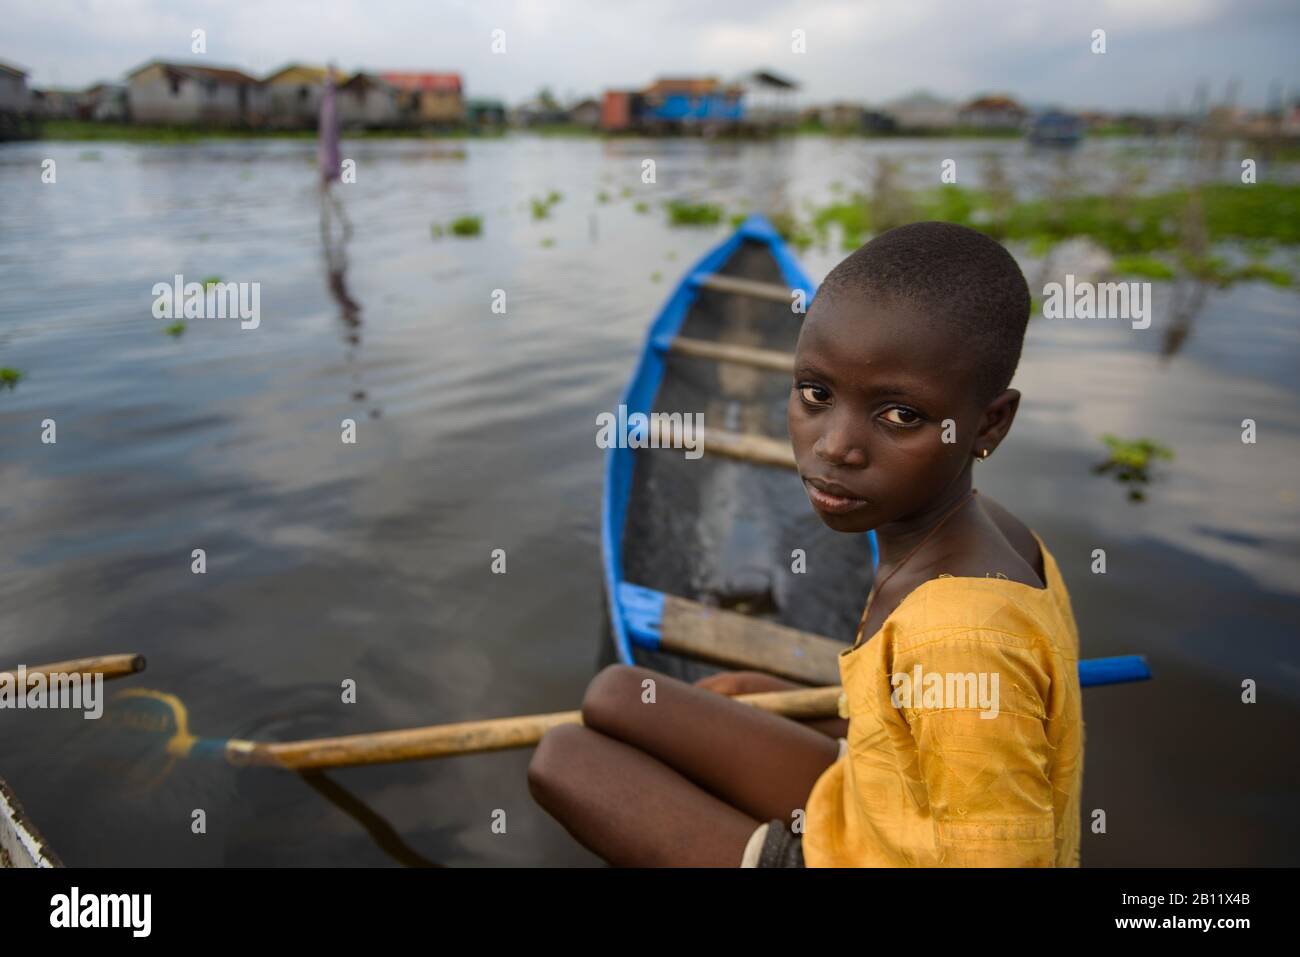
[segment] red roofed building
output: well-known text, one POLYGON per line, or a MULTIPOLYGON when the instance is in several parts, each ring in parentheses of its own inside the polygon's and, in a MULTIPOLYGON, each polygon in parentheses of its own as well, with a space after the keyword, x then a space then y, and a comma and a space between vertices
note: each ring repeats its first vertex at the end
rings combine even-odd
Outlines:
POLYGON ((379 79, 394 89, 399 111, 403 119, 408 122, 444 125, 460 124, 464 118, 463 84, 458 73, 432 73, 392 71, 379 73, 379 79))
POLYGON ((1028 111, 1012 98, 1004 95, 988 95, 974 99, 961 108, 958 115, 958 123, 963 126, 980 129, 1013 130, 1023 127, 1028 117, 1028 111))

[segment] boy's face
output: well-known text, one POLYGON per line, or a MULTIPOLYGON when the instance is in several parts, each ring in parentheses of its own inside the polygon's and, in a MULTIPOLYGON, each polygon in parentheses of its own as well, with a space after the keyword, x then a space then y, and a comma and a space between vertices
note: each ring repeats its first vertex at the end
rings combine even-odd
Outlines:
POLYGON ((796 347, 794 381, 788 407, 788 423, 797 465, 812 504, 826 525, 840 532, 862 532, 916 515, 937 502, 970 465, 985 406, 977 398, 975 361, 950 329, 907 308, 842 294, 838 301, 817 299, 805 321, 796 347), (945 431, 944 419, 954 420, 945 431))

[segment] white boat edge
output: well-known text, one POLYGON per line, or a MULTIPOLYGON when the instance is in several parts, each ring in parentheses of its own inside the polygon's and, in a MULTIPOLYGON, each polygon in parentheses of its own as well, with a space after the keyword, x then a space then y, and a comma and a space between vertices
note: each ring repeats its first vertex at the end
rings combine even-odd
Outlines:
POLYGON ((0 778, 0 868, 48 868, 61 867, 62 863, 50 848, 33 824, 27 819, 22 807, 4 780, 0 778))

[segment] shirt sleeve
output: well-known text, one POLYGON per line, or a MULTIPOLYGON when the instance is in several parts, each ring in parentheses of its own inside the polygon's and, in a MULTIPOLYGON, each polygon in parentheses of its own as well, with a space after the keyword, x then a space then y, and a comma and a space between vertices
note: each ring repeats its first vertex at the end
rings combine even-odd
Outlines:
POLYGON ((891 678, 892 698, 910 729, 917 748, 918 772, 928 797, 940 867, 1032 867, 1054 865, 1056 826, 1050 766, 1052 749, 1046 730, 1046 704, 1051 677, 1045 659, 1036 653, 1032 639, 974 630, 919 642, 895 653, 891 678))

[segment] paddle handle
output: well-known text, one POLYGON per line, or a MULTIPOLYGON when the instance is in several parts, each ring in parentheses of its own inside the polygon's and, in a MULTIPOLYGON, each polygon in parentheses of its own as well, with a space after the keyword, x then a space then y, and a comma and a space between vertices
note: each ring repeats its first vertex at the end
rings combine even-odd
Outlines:
MULTIPOLYGON (((531 747, 536 745, 547 731, 559 725, 582 723, 579 710, 546 714, 466 722, 400 730, 292 742, 264 743, 233 739, 225 744, 225 757, 231 764, 276 767, 291 770, 311 770, 409 761, 531 747)), ((836 717, 840 688, 828 687, 741 695, 733 699, 797 720, 836 717)))
MULTIPOLYGON (((81 658, 28 667, 24 668, 26 676, 60 674, 102 674, 105 680, 135 674, 145 670, 146 660, 142 654, 124 653, 81 658)), ((18 678, 17 667, 0 672, 18 678)))

